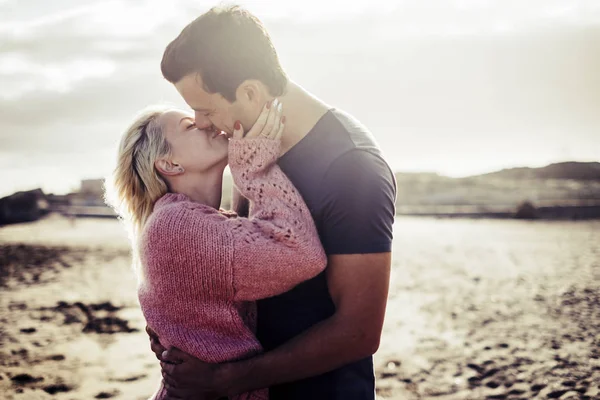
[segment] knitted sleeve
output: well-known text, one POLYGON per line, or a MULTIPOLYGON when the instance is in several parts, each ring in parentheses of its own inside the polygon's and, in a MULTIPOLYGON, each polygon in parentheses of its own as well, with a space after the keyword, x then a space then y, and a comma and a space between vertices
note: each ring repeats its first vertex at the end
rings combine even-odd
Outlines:
POLYGON ((235 184, 243 195, 250 200, 249 218, 228 215, 202 204, 190 201, 185 195, 169 194, 165 196, 168 200, 161 199, 146 227, 141 241, 143 260, 149 273, 154 276, 153 282, 161 282, 159 290, 188 300, 201 293, 204 297, 245 301, 261 299, 283 293, 323 271, 326 265, 326 258, 310 213, 299 193, 275 163, 279 152, 279 142, 266 139, 230 140, 229 160, 235 184))
POLYGON ((315 276, 324 270, 326 263, 326 257, 318 236, 314 222, 308 209, 301 196, 286 176, 276 164, 280 149, 279 141, 264 139, 231 139, 229 146, 229 163, 235 184, 241 194, 249 200, 249 217, 230 220, 234 244, 233 259, 233 279, 235 300, 255 300, 269 297, 286 292, 298 284, 315 276))

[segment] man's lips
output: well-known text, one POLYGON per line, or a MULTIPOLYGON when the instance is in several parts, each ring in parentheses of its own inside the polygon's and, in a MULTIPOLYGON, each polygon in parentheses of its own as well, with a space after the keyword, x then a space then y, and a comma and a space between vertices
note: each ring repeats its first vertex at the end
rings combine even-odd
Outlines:
POLYGON ((233 137, 233 134, 218 129, 214 127, 214 126, 209 129, 208 130, 208 134, 209 132, 211 138, 214 139, 218 137, 219 136, 224 136, 229 139, 233 137))

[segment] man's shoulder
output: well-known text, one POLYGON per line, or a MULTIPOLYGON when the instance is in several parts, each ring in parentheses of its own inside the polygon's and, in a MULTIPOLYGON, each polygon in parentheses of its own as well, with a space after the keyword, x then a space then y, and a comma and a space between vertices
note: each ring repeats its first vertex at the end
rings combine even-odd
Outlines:
POLYGON ((395 176, 387 163, 380 155, 361 148, 356 148, 338 157, 332 164, 322 179, 319 191, 322 206, 327 204, 334 205, 335 210, 329 210, 338 214, 347 208, 348 215, 373 216, 374 212, 386 213, 388 209, 393 210, 397 191, 395 176))
POLYGON ((354 117, 347 113, 338 109, 330 109, 319 121, 307 136, 280 160, 279 164, 287 175, 300 191, 309 205, 318 208, 318 203, 331 180, 336 182, 345 176, 344 172, 357 171, 365 173, 383 176, 387 179, 393 179, 393 175, 387 164, 379 147, 370 131, 354 117))
POLYGON ((324 176, 326 179, 337 178, 341 176, 347 177, 349 181, 359 176, 376 177, 380 177, 380 179, 389 180, 393 179, 393 173, 387 162, 380 153, 371 151, 368 149, 356 147, 338 156, 331 164, 324 176))
POLYGON ((330 114, 332 118, 338 126, 337 129, 332 129, 334 135, 335 134, 344 135, 351 144, 352 149, 362 150, 381 156, 381 150, 374 136, 369 129, 356 118, 350 114, 340 109, 331 109, 330 114))
POLYGON ((322 117, 308 134, 284 157, 284 164, 308 166, 316 171, 326 172, 331 165, 351 151, 362 151, 370 153, 383 160, 382 152, 374 137, 367 127, 350 114, 336 108, 332 108, 322 117))
POLYGON ((341 172, 354 170, 369 174, 372 173, 376 174, 389 175, 391 170, 374 136, 369 129, 356 118, 347 112, 337 109, 332 109, 330 112, 331 118, 336 122, 329 125, 338 124, 337 129, 334 128, 329 134, 340 135, 344 137, 348 143, 348 145, 340 149, 331 160, 328 170, 329 174, 337 171, 341 172))

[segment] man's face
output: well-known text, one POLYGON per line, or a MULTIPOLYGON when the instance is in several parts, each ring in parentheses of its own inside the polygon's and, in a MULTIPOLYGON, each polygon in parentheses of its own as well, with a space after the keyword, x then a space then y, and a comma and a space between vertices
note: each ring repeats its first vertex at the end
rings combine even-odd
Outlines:
POLYGON ((235 121, 240 120, 244 126, 246 118, 243 105, 238 101, 231 103, 218 93, 209 93, 205 91, 201 78, 198 74, 191 74, 186 76, 176 83, 175 87, 186 102, 195 112, 195 120, 196 126, 200 129, 206 129, 212 126, 229 134, 233 134, 233 128, 235 121))

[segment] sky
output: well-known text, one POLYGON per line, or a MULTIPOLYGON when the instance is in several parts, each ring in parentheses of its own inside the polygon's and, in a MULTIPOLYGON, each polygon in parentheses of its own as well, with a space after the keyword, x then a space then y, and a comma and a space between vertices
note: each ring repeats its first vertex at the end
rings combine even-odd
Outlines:
MULTIPOLYGON (((238 1, 263 20, 273 39, 283 65, 291 78, 332 106, 348 111, 370 128, 394 170, 435 172, 451 176, 467 176, 515 166, 540 166, 565 160, 600 161, 600 0, 342 0, 280 0, 276 1, 238 1)), ((173 87, 161 77, 159 65, 163 50, 187 23, 216 3, 203 0, 52 0, 0 0, 0 195, 40 187, 47 192, 64 193, 77 188, 81 179, 107 176, 113 168, 117 142, 136 112, 147 105, 164 102, 187 108, 173 87)))

